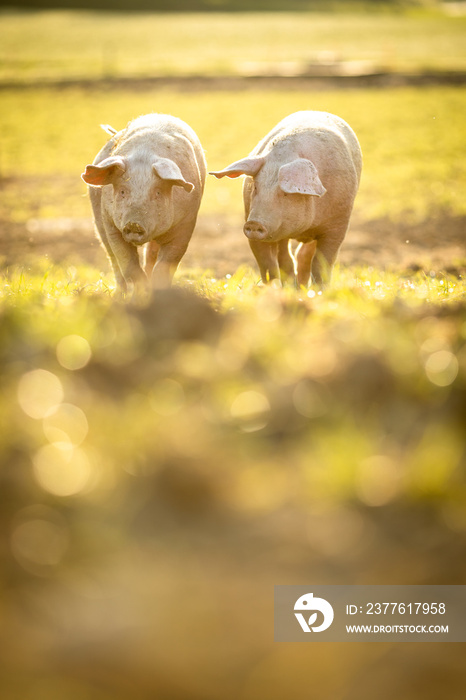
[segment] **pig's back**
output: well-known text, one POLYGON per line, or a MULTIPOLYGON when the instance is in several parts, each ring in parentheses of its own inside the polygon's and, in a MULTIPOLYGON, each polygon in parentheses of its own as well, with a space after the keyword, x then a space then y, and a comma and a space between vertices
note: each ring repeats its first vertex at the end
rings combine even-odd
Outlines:
POLYGON ((185 138, 192 143, 200 146, 200 142, 198 137, 194 130, 184 121, 176 117, 169 115, 156 113, 146 114, 135 119, 128 124, 125 131, 128 138, 144 134, 148 136, 153 133, 158 134, 162 137, 163 135, 170 136, 180 136, 185 138))
POLYGON ((194 156, 202 185, 204 184, 206 175, 206 164, 204 152, 198 136, 190 126, 179 118, 170 115, 155 113, 151 113, 137 118, 130 122, 125 129, 117 133, 113 138, 114 142, 112 152, 124 155, 135 150, 150 150, 163 157, 174 157, 178 163, 185 161, 189 171, 189 162, 194 156))
POLYGON ((362 166, 362 157, 361 150, 357 137, 352 129, 344 120, 337 116, 324 111, 300 111, 290 115, 277 124, 252 152, 256 155, 265 154, 275 148, 293 151, 308 151, 308 153, 300 153, 300 157, 309 157, 317 165, 321 164, 325 170, 331 161, 336 165, 338 160, 342 164, 349 159, 348 166, 351 164, 354 169, 359 183, 362 166))

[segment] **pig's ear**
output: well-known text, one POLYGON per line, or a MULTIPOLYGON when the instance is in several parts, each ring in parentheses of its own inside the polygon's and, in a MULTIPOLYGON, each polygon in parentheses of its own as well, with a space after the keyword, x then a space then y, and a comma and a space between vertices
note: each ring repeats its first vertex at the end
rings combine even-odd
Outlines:
POLYGON ((236 178, 242 175, 254 177, 259 172, 265 161, 265 157, 261 156, 254 157, 249 157, 235 162, 220 171, 211 171, 209 174, 219 178, 226 176, 232 178, 236 178))
POLYGON ((158 158, 152 165, 153 169, 158 176, 172 186, 179 186, 184 188, 186 192, 191 192, 194 188, 195 185, 185 180, 178 165, 172 159, 162 158, 158 158))
POLYGON ((312 162, 307 159, 299 158, 282 166, 279 170, 279 185, 282 191, 288 194, 296 193, 316 196, 321 197, 327 192, 320 179, 316 168, 312 162))
POLYGON ((85 171, 81 176, 84 181, 88 184, 95 187, 101 187, 105 185, 110 184, 114 181, 115 175, 123 173, 126 169, 126 165, 124 159, 120 157, 110 157, 95 165, 87 165, 85 171))

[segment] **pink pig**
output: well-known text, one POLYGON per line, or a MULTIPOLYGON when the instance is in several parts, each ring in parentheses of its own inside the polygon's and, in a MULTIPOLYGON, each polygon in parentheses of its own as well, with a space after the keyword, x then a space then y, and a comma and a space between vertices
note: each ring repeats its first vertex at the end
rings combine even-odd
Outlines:
POLYGON ((148 277, 152 276, 152 286, 156 288, 169 286, 175 271, 188 246, 195 225, 205 183, 206 164, 203 150, 196 134, 186 123, 174 117, 160 114, 147 114, 129 123, 126 128, 118 132, 110 127, 102 127, 113 136, 96 157, 92 165, 87 165, 82 178, 90 187, 89 192, 97 230, 110 258, 118 287, 124 291, 130 282, 136 287, 146 287, 148 277), (140 266, 138 247, 146 244, 144 270, 140 266))
POLYGON ((297 285, 307 286, 311 274, 316 283, 321 284, 330 280, 331 272, 340 247, 347 231, 355 197, 358 189, 362 166, 362 155, 358 141, 352 129, 342 119, 329 113, 316 111, 301 111, 286 117, 257 145, 248 157, 234 163, 223 170, 212 172, 217 178, 245 176, 243 191, 246 219, 244 231, 259 266, 263 282, 295 275, 297 266, 297 285), (295 260, 290 249, 290 238, 300 242, 295 260))

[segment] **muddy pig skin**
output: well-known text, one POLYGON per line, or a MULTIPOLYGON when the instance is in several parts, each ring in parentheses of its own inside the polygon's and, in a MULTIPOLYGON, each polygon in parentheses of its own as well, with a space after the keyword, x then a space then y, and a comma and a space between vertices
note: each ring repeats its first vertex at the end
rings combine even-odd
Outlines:
POLYGON ((299 286, 308 286, 311 271, 314 282, 320 285, 330 281, 331 272, 339 250, 347 231, 355 197, 359 186, 362 164, 361 150, 356 136, 348 124, 335 115, 317 111, 301 111, 286 117, 257 145, 248 157, 231 164, 223 170, 212 172, 217 178, 246 176, 243 188, 246 221, 244 231, 259 266, 263 282, 294 276, 299 286), (294 257, 291 252, 290 239, 297 240, 300 244, 294 257))
POLYGON ((205 183, 206 167, 204 153, 196 133, 185 123, 171 115, 149 114, 135 119, 119 132, 108 126, 102 126, 112 137, 98 154, 92 165, 87 165, 82 178, 89 186, 89 194, 93 210, 96 228, 110 259, 118 287, 124 292, 128 285, 137 288, 147 288, 150 277, 153 289, 170 286, 175 271, 187 248, 194 229, 205 183), (144 271, 141 266, 138 249, 145 245, 144 271))

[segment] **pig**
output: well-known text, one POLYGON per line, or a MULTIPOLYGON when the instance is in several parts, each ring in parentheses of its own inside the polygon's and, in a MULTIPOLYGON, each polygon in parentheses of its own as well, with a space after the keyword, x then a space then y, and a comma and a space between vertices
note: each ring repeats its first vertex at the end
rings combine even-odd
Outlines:
POLYGON ((316 284, 321 285, 330 282, 331 272, 339 250, 347 231, 355 197, 359 186, 362 166, 362 154, 356 135, 347 123, 337 116, 322 111, 300 111, 290 115, 277 124, 258 144, 248 157, 233 163, 222 170, 211 172, 216 178, 246 176, 243 185, 243 196, 246 222, 243 229, 258 264, 263 283, 292 277, 297 285, 307 287, 311 276, 316 284), (299 242, 295 258, 291 251, 290 238, 299 242))
POLYGON ((112 137, 97 155, 93 163, 87 166, 81 177, 89 186, 89 192, 96 228, 111 262, 118 288, 124 292, 130 285, 135 289, 146 289, 150 277, 153 288, 169 287, 177 267, 189 244, 195 225, 204 187, 207 167, 203 150, 197 135, 185 122, 173 116, 153 113, 136 118, 119 132, 107 125, 101 125, 112 137), (143 267, 137 249, 146 246, 143 267))

